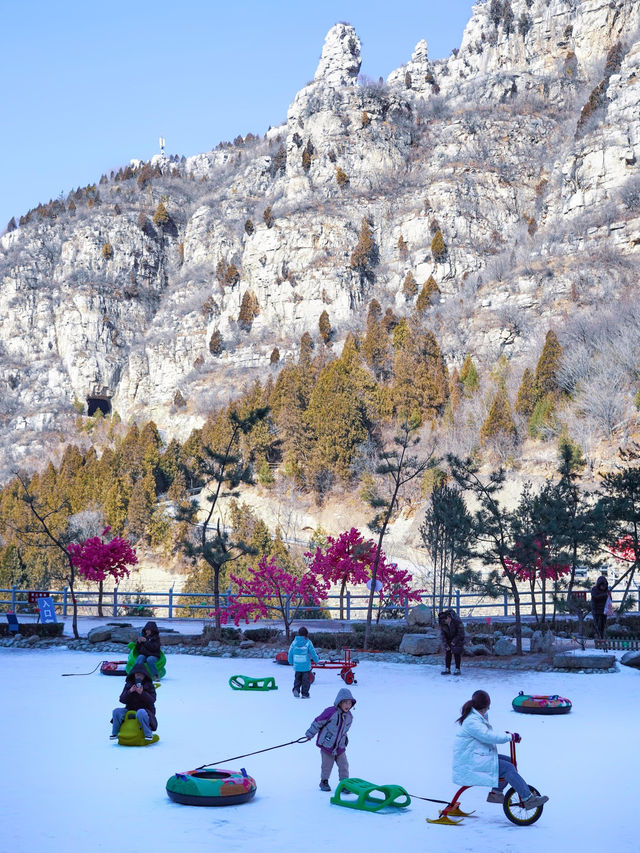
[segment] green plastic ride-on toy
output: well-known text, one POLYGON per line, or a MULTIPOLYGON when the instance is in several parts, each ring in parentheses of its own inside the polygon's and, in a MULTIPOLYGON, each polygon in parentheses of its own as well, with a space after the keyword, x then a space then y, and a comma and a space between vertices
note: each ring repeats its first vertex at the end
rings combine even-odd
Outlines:
POLYGON ((118 733, 118 744, 124 746, 147 746, 151 745, 159 740, 159 736, 154 733, 151 741, 146 740, 142 729, 137 719, 135 710, 128 710, 118 733))
MULTIPOLYGON (((137 655, 135 651, 137 643, 135 642, 131 642, 127 645, 130 651, 125 669, 127 675, 136 663, 137 655)), ((157 679, 160 679, 164 677, 166 673, 166 655, 161 651, 156 665, 157 673, 157 679)), ((152 680, 157 680, 152 674, 148 665, 145 662, 145 667, 152 680)))

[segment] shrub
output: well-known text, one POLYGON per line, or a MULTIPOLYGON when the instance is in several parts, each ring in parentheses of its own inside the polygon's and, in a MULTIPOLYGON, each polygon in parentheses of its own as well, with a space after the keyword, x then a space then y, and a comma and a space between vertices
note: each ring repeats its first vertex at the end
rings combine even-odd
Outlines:
POLYGON ((404 78, 404 82, 406 90, 407 89, 411 89, 412 85, 412 80, 411 75, 409 71, 406 71, 404 78))
POLYGON ((347 174, 340 168, 336 168, 336 180, 339 186, 342 187, 346 185, 349 181, 347 174))
POLYGON ((264 211, 263 215, 263 219, 268 229, 272 228, 273 223, 273 217, 272 210, 271 206, 267 206, 264 211))
POLYGON ((273 628, 256 628, 254 629, 245 629, 243 633, 245 638, 257 642, 269 643, 278 640, 283 636, 283 632, 279 629, 273 628))
POLYGON ((378 251, 374 241, 371 226, 367 219, 363 218, 360 229, 358 242, 355 247, 351 255, 350 262, 351 268, 359 271, 362 276, 369 278, 373 277, 372 267, 376 265, 378 261, 378 251))
POLYGON ((219 330, 214 330, 211 336, 209 343, 209 350, 211 354, 216 356, 221 354, 223 348, 222 341, 222 336, 219 330))
MULTIPOLYGON (((19 633, 24 637, 33 636, 37 636, 43 638, 62 637, 64 629, 64 622, 48 623, 43 624, 37 623, 20 623, 20 629, 19 633)), ((0 636, 9 636, 9 628, 8 624, 0 623, 0 636)))
POLYGON ((113 248, 110 242, 108 242, 102 246, 102 255, 106 260, 110 260, 113 256, 113 248))
POLYGON ((247 219, 244 225, 244 229, 247 235, 251 236, 254 233, 255 229, 254 225, 251 219, 247 219))
POLYGON ((335 650, 346 648, 357 647, 358 641, 356 634, 352 632, 309 632, 309 638, 316 648, 332 649, 335 650))
POLYGON ((257 298, 252 291, 246 290, 243 296, 240 309, 237 320, 239 327, 245 331, 250 331, 254 319, 259 313, 259 306, 257 298))
POLYGON ((176 408, 186 408, 186 401, 180 390, 178 389, 175 394, 173 399, 173 403, 176 408))
POLYGON ((363 128, 368 126, 371 122, 371 118, 367 112, 363 110, 361 118, 361 125, 363 128))
POLYGON ((418 297, 416 304, 416 309, 422 313, 430 307, 432 303, 432 298, 440 294, 440 290, 433 276, 429 276, 422 289, 418 297))
POLYGON ((311 165, 312 161, 312 157, 315 152, 315 150, 311 140, 308 140, 306 145, 303 151, 302 158, 302 167, 305 172, 309 172, 311 165))
POLYGON ((274 347, 271 353, 270 358, 270 364, 276 364, 279 362, 280 358, 280 354, 279 349, 278 347, 274 347))
POLYGON ((415 296, 418 290, 418 285, 412 272, 410 270, 406 275, 402 287, 402 292, 406 300, 409 300, 415 296))
MULTIPOLYGON (((242 637, 242 630, 238 628, 226 627, 221 627, 221 641, 231 644, 238 644, 242 637)), ((203 628, 202 635, 203 639, 208 642, 208 641, 216 639, 215 634, 215 625, 205 625, 203 628)))

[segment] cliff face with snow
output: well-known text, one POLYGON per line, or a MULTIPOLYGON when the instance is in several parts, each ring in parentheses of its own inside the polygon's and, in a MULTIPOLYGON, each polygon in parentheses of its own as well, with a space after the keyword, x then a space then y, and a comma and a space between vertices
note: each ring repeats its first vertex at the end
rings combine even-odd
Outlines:
POLYGON ((154 418, 161 428, 182 436, 214 405, 254 376, 266 376, 274 346, 282 359, 295 355, 302 332, 318 333, 318 317, 326 309, 338 344, 349 329, 361 326, 368 302, 374 297, 400 315, 414 308, 401 289, 408 271, 420 284, 433 274, 441 294, 429 317, 448 362, 459 364, 468 351, 488 365, 504 353, 514 361, 537 352, 545 331, 569 316, 601 306, 636 289, 640 238, 640 0, 492 0, 474 7, 459 50, 445 60, 429 61, 427 41, 419 41, 409 62, 392 73, 383 85, 360 80, 361 46, 354 28, 340 23, 329 31, 314 79, 295 96, 284 125, 269 130, 263 139, 251 138, 184 160, 155 156, 150 177, 141 168, 74 196, 74 203, 44 208, 0 240, 0 438, 16 455, 11 464, 59 439, 79 405, 102 399, 123 417, 154 418), (370 222, 377 251, 376 265, 366 276, 349 262, 364 217, 370 222), (440 230, 446 251, 433 254, 432 238, 440 230), (170 219, 153 216, 162 201, 170 219))

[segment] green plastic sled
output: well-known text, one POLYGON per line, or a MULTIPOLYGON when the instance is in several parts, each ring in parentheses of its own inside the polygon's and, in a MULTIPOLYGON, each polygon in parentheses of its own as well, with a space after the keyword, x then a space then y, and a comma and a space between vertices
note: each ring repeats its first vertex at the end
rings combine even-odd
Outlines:
POLYGON ((274 677, 253 678, 242 675, 233 675, 229 680, 229 684, 233 690, 248 690, 259 691, 278 690, 274 677))
MULTIPOLYGON (((125 669, 128 675, 135 664, 137 657, 135 650, 137 643, 135 642, 131 642, 127 645, 130 651, 125 669)), ((158 679, 160 679, 166 675, 166 657, 163 651, 161 651, 156 667, 158 674, 158 679)), ((145 662, 145 667, 149 675, 153 678, 149 667, 145 662)))
POLYGON ((405 789, 398 785, 377 785, 358 778, 347 778, 340 781, 330 801, 333 804, 364 811, 376 812, 386 807, 404 808, 410 805, 411 799, 405 789), (340 798, 343 792, 357 796, 357 800, 348 800, 340 798))
POLYGON ((118 744, 124 746, 148 746, 159 741, 159 736, 154 733, 152 742, 145 739, 144 733, 136 717, 136 712, 129 710, 126 714, 118 734, 118 744))

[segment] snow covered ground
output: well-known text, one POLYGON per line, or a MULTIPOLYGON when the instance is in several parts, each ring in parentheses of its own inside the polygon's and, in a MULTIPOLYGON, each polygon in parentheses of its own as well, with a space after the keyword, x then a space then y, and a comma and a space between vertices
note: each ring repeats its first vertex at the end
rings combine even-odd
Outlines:
POLYGON ((83 677, 61 677, 62 673, 90 671, 101 655, 57 650, 0 649, 0 678, 4 686, 0 717, 3 735, 0 787, 0 853, 160 853, 222 850, 250 853, 303 850, 307 853, 335 850, 385 853, 399 847, 414 850, 534 853, 572 850, 589 853, 608 848, 624 853, 640 849, 638 709, 640 705, 640 672, 622 666, 617 674, 572 674, 469 670, 459 678, 443 678, 433 666, 364 662, 356 668, 354 720, 348 750, 351 774, 379 784, 397 783, 415 795, 445 799, 454 793, 450 770, 454 722, 463 701, 477 688, 487 689, 492 698, 491 720, 494 728, 520 731, 519 764, 524 777, 551 798, 539 822, 522 829, 508 822, 500 806, 485 803, 487 789, 473 788, 463 796, 463 808, 477 812, 458 827, 429 825, 424 818, 437 816, 437 805, 414 799, 409 808, 390 814, 366 813, 329 804, 330 794, 319 792, 319 751, 312 740, 224 764, 227 769, 245 768, 257 781, 257 796, 248 804, 217 808, 188 807, 170 802, 165 791, 166 780, 174 773, 302 737, 313 717, 332 702, 343 683, 334 670, 319 671, 309 701, 291 697, 292 671, 266 660, 222 659, 168 654, 167 676, 158 690, 159 743, 146 748, 126 748, 108 740, 110 711, 117 706, 123 679, 94 673, 83 677), (519 692, 558 693, 573 700, 573 712, 563 717, 537 717, 513 713, 510 700, 519 692), (230 675, 275 676, 279 690, 261 693, 237 692, 227 686, 230 675))

